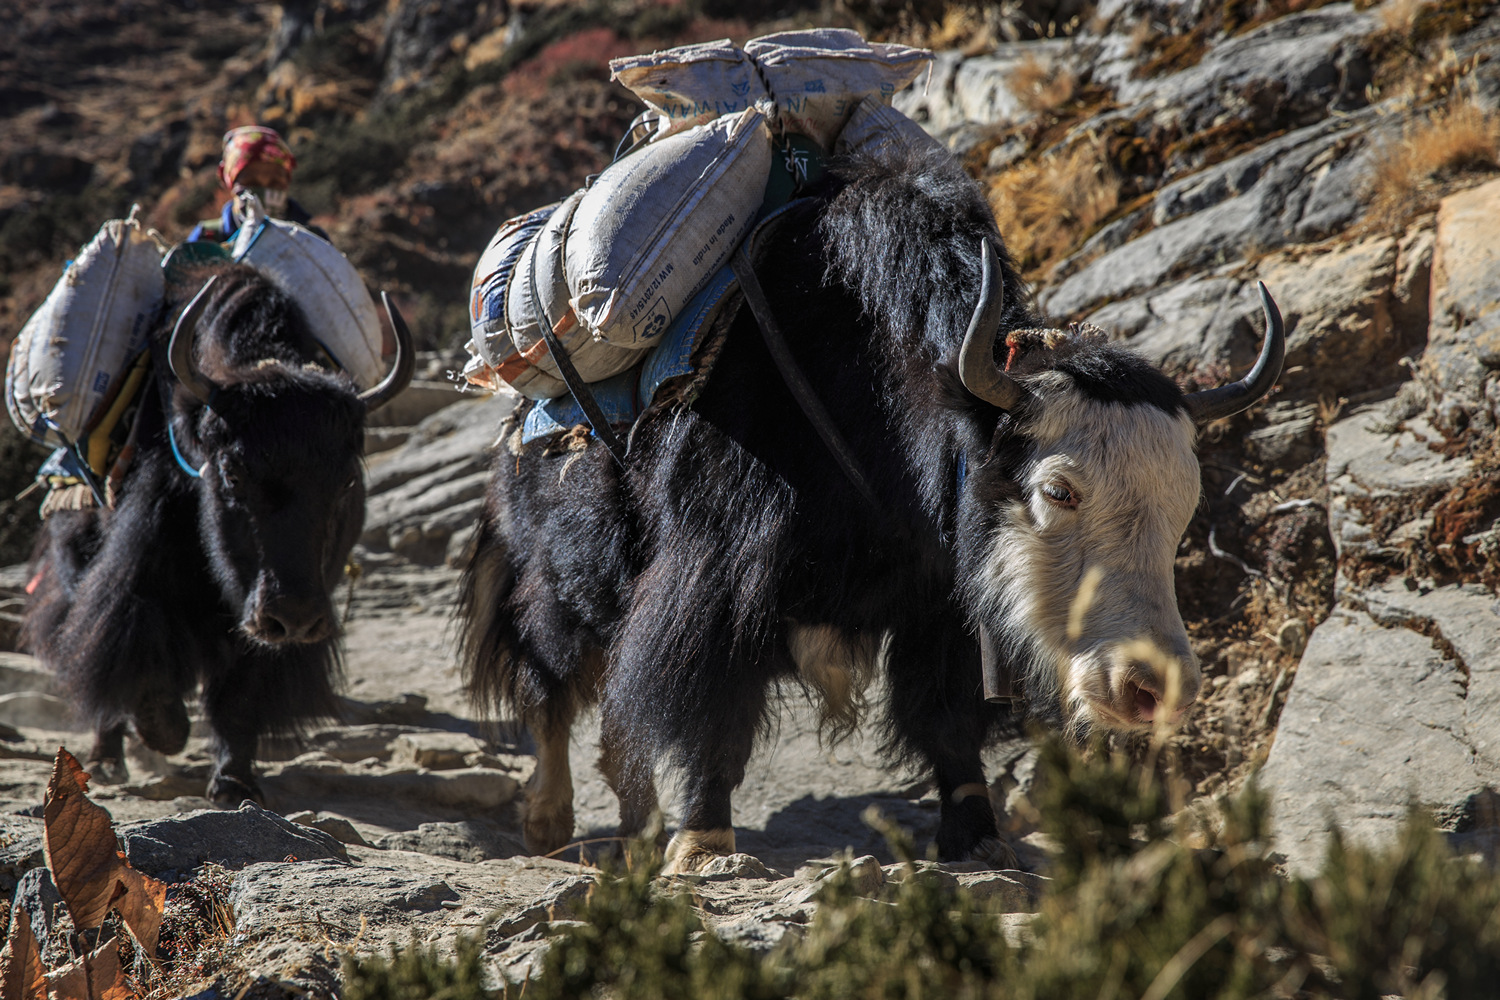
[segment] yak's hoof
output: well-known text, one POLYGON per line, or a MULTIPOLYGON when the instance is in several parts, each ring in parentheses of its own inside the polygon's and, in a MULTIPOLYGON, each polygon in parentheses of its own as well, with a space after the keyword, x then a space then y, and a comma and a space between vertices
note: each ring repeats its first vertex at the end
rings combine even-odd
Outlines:
POLYGON ((100 784, 113 785, 124 784, 129 778, 129 772, 126 763, 120 758, 103 758, 88 761, 87 766, 88 773, 94 781, 100 784))
POLYGON ((562 808, 543 809, 529 802, 522 824, 523 839, 527 850, 531 855, 544 856, 554 854, 569 844, 573 836, 575 818, 571 803, 562 808))
POLYGON ((190 732, 191 724, 186 707, 178 696, 170 696, 157 700, 148 700, 137 706, 133 718, 134 728, 144 744, 151 749, 166 755, 178 754, 185 746, 190 732))
POLYGON ((662 875, 679 875, 694 874, 705 865, 716 858, 735 853, 735 836, 732 828, 708 830, 690 830, 680 829, 667 845, 662 875))
POLYGON ((1017 856, 1008 841, 1002 837, 986 837, 972 848, 964 860, 979 862, 986 865, 993 870, 1016 870, 1020 868, 1017 856))
POLYGON ((264 796, 254 779, 246 780, 227 774, 221 773, 215 775, 210 781, 205 794, 211 803, 217 807, 230 809, 237 808, 247 799, 259 805, 264 806, 264 796))

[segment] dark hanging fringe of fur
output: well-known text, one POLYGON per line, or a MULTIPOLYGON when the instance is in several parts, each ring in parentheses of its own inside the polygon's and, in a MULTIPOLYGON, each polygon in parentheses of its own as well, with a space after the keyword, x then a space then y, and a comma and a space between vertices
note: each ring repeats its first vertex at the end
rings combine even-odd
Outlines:
POLYGON ((977 300, 981 273, 981 241, 989 238, 999 251, 1006 303, 1001 326, 1007 330, 1033 323, 1031 294, 1018 275, 979 187, 947 151, 933 150, 886 158, 854 157, 835 164, 834 172, 845 184, 829 203, 820 225, 827 244, 829 277, 851 288, 888 342, 880 349, 883 354, 920 352, 930 365, 953 361, 977 300))

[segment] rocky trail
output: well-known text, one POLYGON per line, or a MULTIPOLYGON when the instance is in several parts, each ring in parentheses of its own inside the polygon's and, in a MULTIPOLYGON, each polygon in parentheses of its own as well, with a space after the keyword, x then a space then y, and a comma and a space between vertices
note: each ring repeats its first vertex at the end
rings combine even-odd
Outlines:
MULTIPOLYGON (((167 759, 129 739, 129 778, 122 784, 92 783, 89 795, 110 812, 134 867, 172 883, 210 861, 234 872, 232 896, 237 976, 326 990, 344 949, 380 950, 415 940, 450 948, 458 935, 485 928, 487 958, 495 974, 523 979, 550 932, 565 925, 598 869, 580 864, 577 846, 556 858, 528 857, 520 838, 519 807, 533 763, 526 734, 480 716, 466 700, 452 647, 458 572, 453 565, 472 525, 485 453, 509 404, 503 399, 461 398, 450 389, 423 404, 408 400, 408 415, 439 403, 449 404, 413 427, 397 448, 374 453, 368 462, 371 514, 356 558, 364 570, 350 595, 347 583, 337 596, 346 609, 345 720, 315 730, 299 745, 273 745, 262 749, 265 808, 217 811, 202 796, 210 764, 205 741, 196 731, 184 753, 167 759)), ((763 950, 810 921, 819 880, 847 852, 860 859, 862 882, 871 894, 902 873, 879 834, 860 818, 869 807, 911 830, 922 844, 936 829, 937 796, 926 784, 882 764, 872 726, 833 748, 820 744, 815 714, 799 689, 785 692, 781 728, 752 761, 751 774, 735 798, 735 823, 741 852, 687 881, 720 935, 763 950)), ((12 891, 25 871, 41 865, 41 804, 58 746, 86 755, 92 735, 77 728, 48 676, 31 657, 9 652, 0 660, 0 891, 12 891)), ((578 726, 572 747, 577 821, 574 832, 586 862, 609 850, 618 816, 616 800, 593 767, 598 733, 591 723, 578 726)), ((1032 911, 1045 878, 1028 873, 931 866, 947 878, 1021 914, 1032 911)), ((995 748, 991 759, 1006 785, 1016 783, 1034 761, 1023 743, 995 748)), ((1044 867, 1044 852, 1024 842, 1016 845, 1031 869, 1044 867)), ((664 786, 665 822, 679 819, 669 784, 664 786)), ((25 566, 11 567, 2 580, 24 585, 25 566)))
MULTIPOLYGON (((211 208, 216 137, 230 119, 274 121, 307 149, 308 200, 371 282, 400 290, 431 347, 414 386, 368 433, 368 511, 347 606, 345 720, 262 753, 267 810, 207 811, 203 740, 169 760, 132 748, 128 782, 91 788, 120 828, 130 860, 151 873, 180 878, 205 861, 225 866, 236 932, 234 968, 270 992, 331 991, 342 950, 374 951, 411 938, 445 947, 482 927, 488 974, 522 979, 553 932, 568 925, 594 874, 578 857, 528 858, 517 818, 532 762, 526 735, 479 715, 464 697, 452 645, 458 573, 507 401, 456 395, 445 378, 468 331, 461 304, 472 264, 498 221, 570 191, 605 163, 634 105, 605 81, 604 59, 673 43, 832 22, 939 48, 933 71, 894 102, 955 152, 982 186, 1045 314, 1099 325, 1194 388, 1245 370, 1259 340, 1257 280, 1270 286, 1288 323, 1289 353, 1277 395, 1202 434, 1203 498, 1177 557, 1177 594, 1204 671, 1204 694, 1156 766, 1184 799, 1210 805, 1254 775, 1271 796, 1276 847, 1290 872, 1316 870, 1334 823, 1363 842, 1390 841, 1411 802, 1426 809, 1458 850, 1495 859, 1500 838, 1500 309, 1500 258, 1491 233, 1500 208, 1500 12, 1482 0, 1196 5, 1133 0, 1026 6, 1030 25, 963 4, 883 19, 880 5, 791 6, 753 25, 712 5, 604 5, 574 17, 556 3, 350 3, 245 4, 214 49, 212 11, 137 4, 162 30, 158 74, 147 88, 138 52, 122 43, 85 74, 60 55, 82 35, 132 38, 120 22, 39 3, 16 34, 31 47, 0 51, 10 127, 0 133, 0 261, 6 265, 0 318, 25 316, 46 291, 82 211, 145 197, 166 229, 211 208), (116 116, 122 81, 140 84, 139 119, 156 130, 132 140, 116 116), (160 69, 196 97, 175 105, 160 69)), ((927 843, 937 820, 933 790, 881 762, 874 726, 826 747, 800 690, 787 689, 779 729, 758 752, 734 805, 739 851, 687 883, 714 931, 762 950, 807 926, 819 877, 847 849, 868 895, 903 872, 861 815, 872 805, 927 843)), ((86 754, 89 741, 29 656, 1 654, 0 672, 0 890, 41 863, 39 806, 58 745, 86 754)), ((1046 891, 1046 855, 1027 818, 1035 753, 1019 742, 991 752, 992 797, 1007 807, 1024 872, 936 871, 1024 921, 1046 891)), ((587 725, 573 745, 577 838, 599 852, 616 819, 587 725)), ((0 637, 10 649, 28 570, 0 570, 0 637)), ((24 505, 7 506, 2 541, 19 560, 24 505)), ((32 457, 7 437, 5 474, 24 484, 32 457)))

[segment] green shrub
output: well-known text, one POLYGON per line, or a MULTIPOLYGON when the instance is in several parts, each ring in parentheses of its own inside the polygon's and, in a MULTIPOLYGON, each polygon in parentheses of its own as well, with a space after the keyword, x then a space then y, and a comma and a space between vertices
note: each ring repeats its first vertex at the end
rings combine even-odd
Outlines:
POLYGON ((439 957, 436 948, 425 949, 415 942, 404 950, 393 947, 389 958, 378 956, 358 961, 346 960, 344 971, 346 983, 342 996, 347 1000, 484 1000, 495 995, 483 987, 482 937, 461 936, 456 943, 456 957, 449 959, 439 957))
MULTIPOLYGON (((1500 979, 1500 876, 1480 863, 1454 858, 1429 818, 1413 809, 1396 844, 1379 850, 1352 846, 1335 834, 1322 875, 1307 880, 1278 874, 1270 849, 1267 798, 1253 784, 1226 803, 1212 827, 1168 829, 1159 788, 1117 759, 1099 753, 1087 758, 1053 742, 1044 749, 1043 819, 1058 851, 1050 871, 1054 882, 1022 942, 1008 943, 1000 914, 935 879, 905 877, 887 902, 859 897, 847 864, 828 880, 806 936, 760 957, 703 929, 689 897, 664 890, 651 866, 600 877, 579 917, 554 939, 525 995, 545 1000, 600 997, 711 1000, 869 1000, 904 997, 1016 1000, 1086 997, 1104 1000, 1247 1000, 1252 997, 1487 997, 1500 979), (1172 837, 1190 833, 1210 846, 1192 850, 1172 837)), ((483 992, 453 992, 457 983, 477 983, 479 944, 466 941, 453 964, 415 948, 386 959, 351 962, 346 968, 349 998, 480 997, 483 992)), ((911 866, 914 849, 908 834, 887 828, 892 853, 911 866)))

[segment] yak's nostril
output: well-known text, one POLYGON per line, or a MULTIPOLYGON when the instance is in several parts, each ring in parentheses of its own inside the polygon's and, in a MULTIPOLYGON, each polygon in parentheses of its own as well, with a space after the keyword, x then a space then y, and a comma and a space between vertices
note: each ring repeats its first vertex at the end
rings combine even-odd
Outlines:
POLYGON ((289 633, 286 623, 274 614, 267 613, 262 615, 258 624, 260 633, 264 639, 271 641, 277 641, 285 639, 289 633))
POLYGON ((1132 682, 1126 686, 1139 721, 1148 723, 1155 721, 1159 710, 1159 701, 1155 693, 1139 684, 1132 682))

